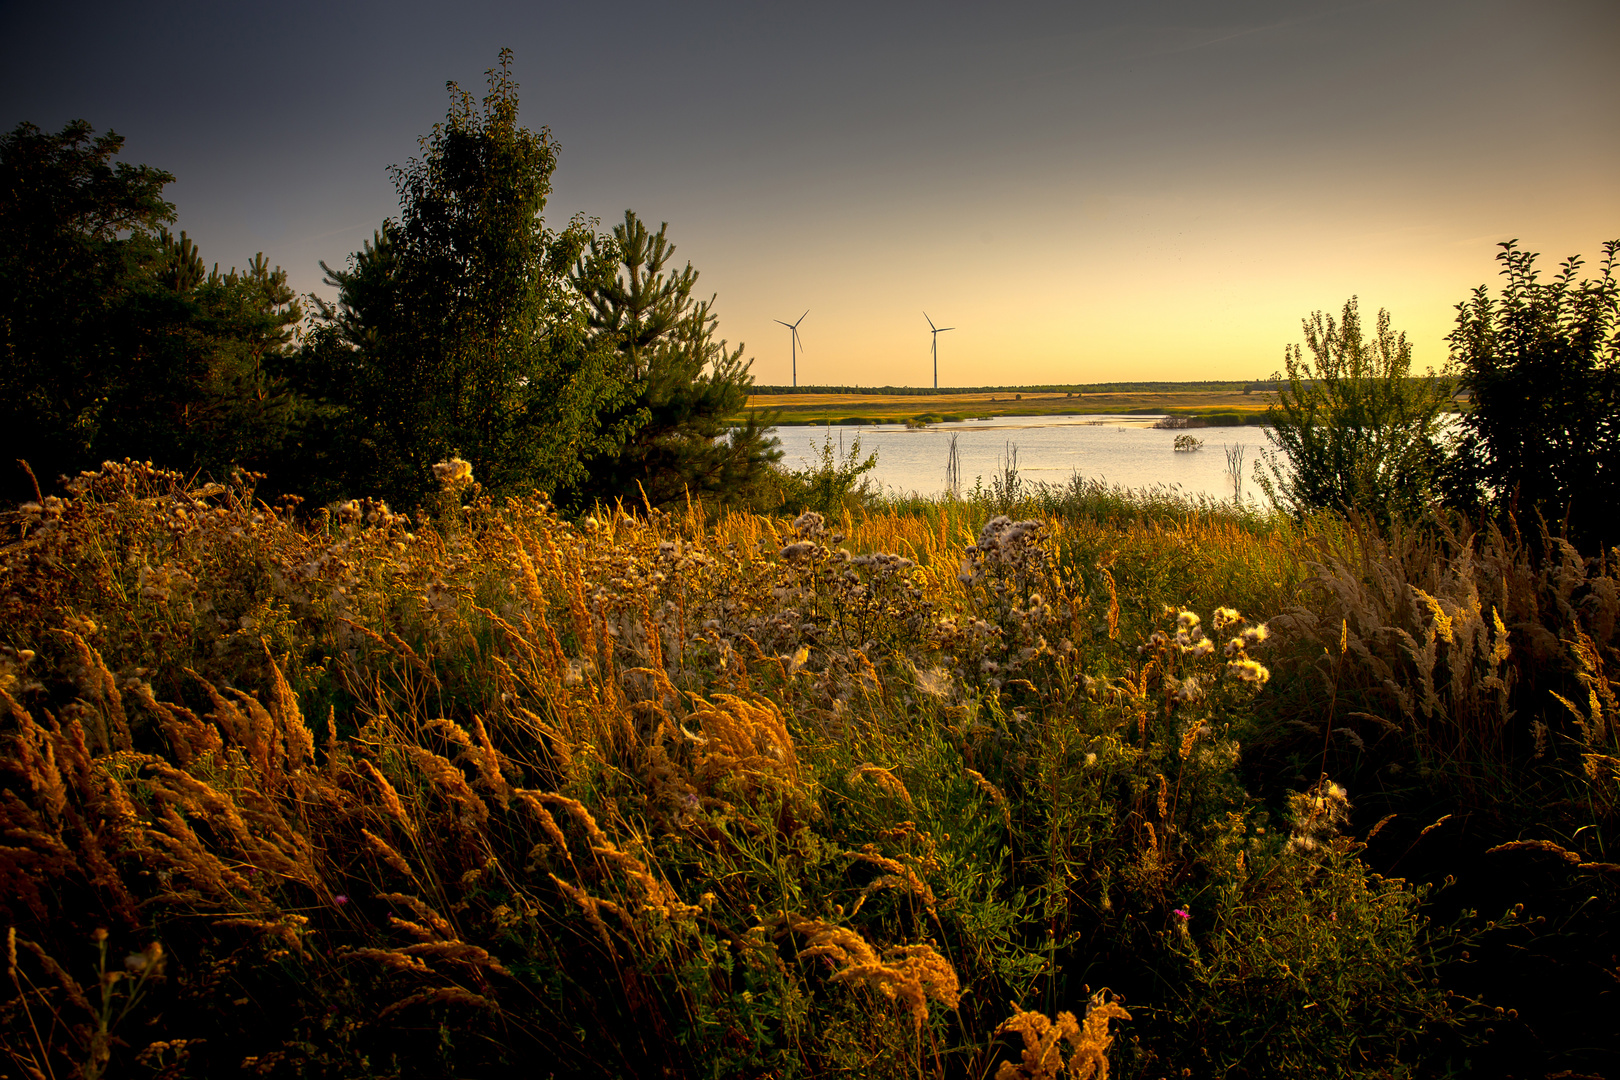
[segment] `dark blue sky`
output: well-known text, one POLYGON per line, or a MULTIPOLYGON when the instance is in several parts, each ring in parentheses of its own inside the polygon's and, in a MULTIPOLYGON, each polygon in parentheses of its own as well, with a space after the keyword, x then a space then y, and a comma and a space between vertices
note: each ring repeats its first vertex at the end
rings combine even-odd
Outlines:
POLYGON ((207 260, 241 264, 261 249, 305 290, 319 287, 318 260, 341 262, 397 204, 385 167, 404 161, 447 108, 446 79, 479 93, 501 47, 513 47, 526 124, 550 126, 562 148, 550 216, 585 212, 610 224, 628 207, 669 224, 672 239, 718 295, 723 333, 748 341, 760 382, 787 381, 787 334, 771 322, 807 309, 803 382, 924 383, 929 339, 921 310, 961 328, 940 341, 945 384, 1260 376, 1274 369, 1301 316, 1358 294, 1368 314, 1385 305, 1418 345, 1419 363, 1441 363, 1451 304, 1494 275, 1494 242, 1515 236, 1552 262, 1620 235, 1620 5, 1609 0, 1277 2, 969 5, 499 4, 156 4, 4 5, 0 28, 0 124, 29 120, 53 129, 78 116, 127 136, 125 159, 162 166, 180 178, 168 193, 207 260))

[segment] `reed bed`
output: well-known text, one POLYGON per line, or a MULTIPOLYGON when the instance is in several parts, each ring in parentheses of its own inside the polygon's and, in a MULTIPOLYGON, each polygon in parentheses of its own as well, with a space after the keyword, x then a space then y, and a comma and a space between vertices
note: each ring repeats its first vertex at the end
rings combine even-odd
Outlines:
MULTIPOLYGON (((1266 799, 1245 772, 1248 740, 1281 729, 1273 700, 1298 701, 1331 608, 1309 621, 1297 601, 1344 580, 1345 535, 1231 514, 1027 517, 960 502, 846 510, 841 518, 610 512, 566 521, 539 495, 496 505, 450 462, 438 506, 410 516, 361 500, 310 514, 253 500, 250 477, 199 488, 150 465, 112 464, 9 516, 0 574, 0 918, 9 943, 0 1032, 7 1068, 21 1076, 495 1076, 516 1068, 553 1075, 1165 1076, 1436 1075, 1468 1069, 1518 1022, 1448 982, 1473 950, 1530 930, 1522 908, 1432 922, 1424 886, 1375 872, 1354 832, 1351 793, 1318 772, 1266 799)), ((1586 782, 1600 803, 1615 732, 1603 587, 1552 576, 1536 587, 1565 599, 1580 713, 1586 782)), ((1413 698, 1413 712, 1387 716, 1430 755, 1473 753, 1458 724, 1413 698)), ((1438 626, 1428 602, 1356 624, 1368 657, 1407 643, 1372 624, 1438 626)), ((1483 681, 1478 692, 1436 689, 1440 702, 1495 702, 1483 681)), ((1449 591, 1428 590, 1460 641, 1449 591)), ((1599 862, 1570 840, 1570 875, 1599 862)))

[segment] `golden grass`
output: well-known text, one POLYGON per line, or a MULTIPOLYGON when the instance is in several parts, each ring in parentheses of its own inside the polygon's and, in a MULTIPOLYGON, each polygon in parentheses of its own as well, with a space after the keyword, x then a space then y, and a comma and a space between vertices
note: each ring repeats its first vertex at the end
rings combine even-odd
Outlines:
MULTIPOLYGON (((16 1069, 60 1076, 159 1061, 175 1076, 246 1067, 267 1074, 464 1075, 502 1070, 544 1048, 560 1072, 990 1072, 1009 1034, 1026 1040, 1009 1076, 1106 1076, 1110 1053, 1145 1068, 1194 1059, 1177 1034, 1266 975, 1266 999, 1287 1008, 1347 954, 1361 978, 1338 993, 1376 1020, 1352 1031, 1308 1026, 1285 1046, 1294 1063, 1335 1060, 1349 1040, 1386 1065, 1406 1060, 1387 1030, 1441 1030, 1454 1018, 1429 981, 1414 893, 1357 863, 1334 786, 1308 786, 1286 810, 1309 849, 1266 821, 1236 781, 1240 728, 1265 699, 1248 650, 1276 656, 1253 616, 1279 611, 1312 573, 1349 606, 1403 605, 1329 626, 1340 656, 1376 655, 1378 625, 1410 628, 1391 724, 1458 728, 1457 701, 1495 703, 1502 633, 1454 570, 1376 593, 1378 548, 1314 572, 1299 566, 1298 537, 1206 517, 1173 524, 974 519, 967 507, 779 519, 702 511, 565 520, 541 499, 454 504, 414 520, 359 502, 302 523, 235 488, 191 489, 176 475, 127 464, 81 478, 73 498, 10 525, 0 606, 9 635, 0 654, 0 916, 10 928, 6 1051, 16 1069), (1174 988, 1134 1015, 1095 995, 1083 1022, 1057 1006, 1086 1000, 1059 971, 1097 948, 1110 956, 1110 982, 1174 988), (83 946, 95 934, 151 966, 87 991, 83 946), (1325 895, 1375 914, 1340 926, 1310 916, 1325 895), (1110 1025, 1135 1015, 1147 1042, 1110 1048, 1110 1025), (1244 938, 1261 897, 1284 915, 1244 938), (185 962, 159 974, 155 942, 185 962), (1458 656, 1479 676, 1458 684, 1458 656)), ((1551 567, 1530 592, 1577 614, 1553 650, 1573 664, 1567 708, 1595 792, 1613 776, 1612 628, 1599 574, 1551 567)), ((1284 644, 1316 646, 1324 631, 1296 611, 1284 644)), ((1243 1025, 1228 1012, 1207 1038, 1243 1025)))

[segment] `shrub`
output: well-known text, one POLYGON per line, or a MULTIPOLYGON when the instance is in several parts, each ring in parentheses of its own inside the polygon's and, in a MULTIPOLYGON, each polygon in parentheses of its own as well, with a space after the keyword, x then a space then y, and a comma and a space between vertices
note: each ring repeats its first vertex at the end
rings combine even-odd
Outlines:
POLYGON ((1410 378, 1411 349, 1404 334, 1395 335, 1387 312, 1380 310, 1373 340, 1364 340, 1355 297, 1345 303, 1340 320, 1316 311, 1303 322, 1306 344, 1314 358, 1307 362, 1299 345, 1285 347, 1286 382, 1282 381, 1267 410, 1267 436, 1277 451, 1263 451, 1254 474, 1273 505, 1298 515, 1324 510, 1345 511, 1354 508, 1382 522, 1419 515, 1426 510, 1440 456, 1439 415, 1450 396, 1449 384, 1431 371, 1426 379, 1410 378))
POLYGON ((1452 497, 1467 504, 1486 497, 1504 505, 1522 500, 1554 521, 1568 520, 1569 537, 1588 550, 1602 550, 1618 541, 1613 508, 1620 476, 1620 433, 1614 419, 1620 412, 1620 282, 1614 277, 1620 240, 1606 242, 1597 278, 1577 281, 1582 259, 1571 256, 1551 282, 1539 282, 1535 254, 1517 249, 1517 241, 1504 242, 1498 256, 1507 283, 1498 299, 1482 284, 1458 309, 1456 328, 1448 339, 1471 405, 1462 420, 1467 430, 1450 478, 1452 497))
POLYGON ((805 461, 801 469, 782 469, 777 479, 780 496, 779 506, 792 513, 808 510, 837 515, 862 505, 874 495, 872 481, 865 476, 877 466, 876 453, 860 457, 860 436, 852 437, 848 452, 844 451, 842 433, 835 449, 830 427, 820 445, 812 443, 813 460, 805 461))

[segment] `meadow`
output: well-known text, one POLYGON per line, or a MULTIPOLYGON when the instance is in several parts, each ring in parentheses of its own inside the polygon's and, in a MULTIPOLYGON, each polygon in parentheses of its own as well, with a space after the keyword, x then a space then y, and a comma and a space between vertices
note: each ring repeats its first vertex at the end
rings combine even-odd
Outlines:
POLYGON ((1613 1015, 1620 741, 1613 671, 1620 660, 1620 569, 1535 529, 1390 531, 1334 517, 1308 520, 1087 484, 992 487, 969 499, 866 501, 824 516, 660 512, 626 505, 567 520, 541 494, 495 503, 448 462, 437 502, 409 516, 367 499, 321 509, 255 500, 252 475, 195 488, 181 475, 126 461, 78 477, 68 498, 42 498, 0 518, 0 921, 7 929, 7 987, 0 991, 1 1068, 16 1076, 828 1076, 1022 1077, 1605 1075, 1620 1061, 1613 1015))

